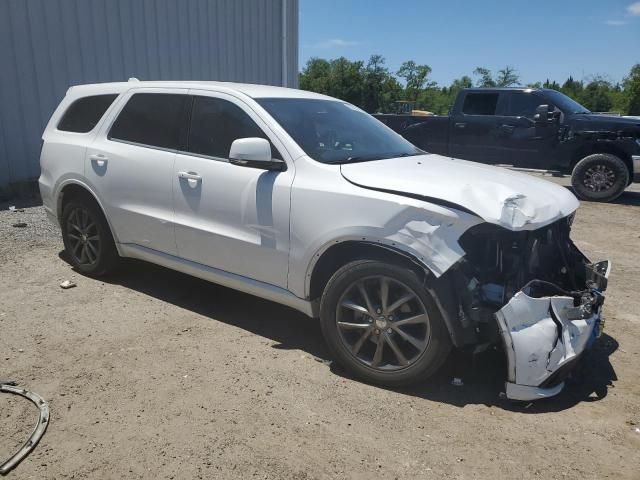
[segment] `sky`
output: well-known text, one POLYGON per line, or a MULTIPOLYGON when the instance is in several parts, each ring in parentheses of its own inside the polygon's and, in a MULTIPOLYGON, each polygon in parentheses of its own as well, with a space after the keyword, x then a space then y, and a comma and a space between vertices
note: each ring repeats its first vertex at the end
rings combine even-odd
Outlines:
POLYGON ((466 75, 472 76, 472 72, 478 65, 496 71, 508 65, 516 68, 523 84, 549 79, 562 83, 570 74, 576 79, 586 79, 594 75, 602 75, 614 82, 621 81, 635 63, 640 63, 640 0, 487 0, 299 0, 299 66, 301 71, 310 57, 333 58, 343 56, 351 60, 367 60, 371 54, 382 54, 390 70, 395 72, 403 61, 410 60, 432 67, 431 79, 446 86, 454 79, 466 75))

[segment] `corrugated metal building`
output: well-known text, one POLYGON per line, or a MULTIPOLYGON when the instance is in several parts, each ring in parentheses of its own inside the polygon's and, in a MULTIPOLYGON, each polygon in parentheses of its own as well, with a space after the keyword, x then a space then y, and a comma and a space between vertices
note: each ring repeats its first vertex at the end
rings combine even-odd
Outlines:
POLYGON ((297 87, 298 60, 298 0, 0 0, 0 190, 10 184, 36 179, 39 175, 39 154, 41 134, 51 114, 69 87, 77 84, 125 80, 130 77, 146 80, 222 80, 297 87))

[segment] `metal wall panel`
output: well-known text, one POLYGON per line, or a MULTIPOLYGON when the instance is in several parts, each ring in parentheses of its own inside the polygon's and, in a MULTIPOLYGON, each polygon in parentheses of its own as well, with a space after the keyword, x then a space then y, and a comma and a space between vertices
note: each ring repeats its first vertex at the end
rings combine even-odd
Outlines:
POLYGON ((130 77, 146 80, 218 80, 291 86, 297 87, 298 61, 298 0, 0 0, 0 188, 14 182, 36 179, 39 174, 39 151, 41 134, 51 114, 70 86, 77 84, 125 80, 130 77), (286 51, 286 65, 283 69, 283 57, 286 51))

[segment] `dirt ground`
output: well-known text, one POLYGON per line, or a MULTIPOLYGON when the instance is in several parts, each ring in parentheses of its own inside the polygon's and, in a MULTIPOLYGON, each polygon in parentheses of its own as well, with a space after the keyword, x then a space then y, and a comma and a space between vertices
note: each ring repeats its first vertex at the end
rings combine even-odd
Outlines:
MULTIPOLYGON (((330 362, 322 340, 318 322, 284 307, 149 264, 131 262, 124 272, 103 282, 76 274, 59 255, 63 246, 56 229, 47 225, 41 207, 28 207, 22 212, 9 212, 5 203, 0 209, 0 378, 13 379, 51 402, 51 424, 36 450, 7 478, 24 479, 138 478, 153 479, 211 478, 310 479, 320 478, 451 479, 517 478, 522 479, 640 479, 640 267, 640 185, 634 186, 614 204, 583 203, 574 225, 574 240, 593 259, 608 258, 614 263, 605 307, 606 331, 584 362, 583 373, 556 398, 529 404, 516 404, 500 399, 505 363, 500 352, 487 352, 472 360, 455 353, 437 378, 416 388, 392 391, 355 381, 330 362), (78 287, 63 291, 58 285, 68 278, 78 287), (452 376, 461 376, 465 386, 451 386, 452 376), (11 227, 22 220, 26 228, 11 227)), ((19 398, 0 393, 0 462, 9 457, 26 438, 36 419, 36 408, 19 398)))

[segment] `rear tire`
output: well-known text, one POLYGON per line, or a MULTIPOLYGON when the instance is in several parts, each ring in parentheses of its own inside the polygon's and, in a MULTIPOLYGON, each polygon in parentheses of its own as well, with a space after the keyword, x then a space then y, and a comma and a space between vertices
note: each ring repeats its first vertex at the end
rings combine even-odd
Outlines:
POLYGON ((61 222, 62 235, 66 253, 70 262, 76 270, 88 276, 97 277, 107 274, 115 270, 119 263, 119 258, 110 228, 99 206, 92 200, 81 198, 72 198, 64 207, 61 222))
POLYGON ((594 154, 586 157, 579 161, 574 168, 571 179, 574 190, 579 198, 583 200, 602 202, 608 202, 613 200, 620 196, 629 183, 629 172, 625 163, 617 156, 610 154, 594 154))
POLYGON ((372 260, 360 260, 348 264, 339 269, 327 283, 321 300, 320 311, 321 328, 329 349, 336 361, 357 377, 367 382, 393 387, 408 385, 423 381, 436 372, 446 359, 451 347, 449 334, 435 301, 427 291, 417 274, 411 270, 391 264, 372 260))

